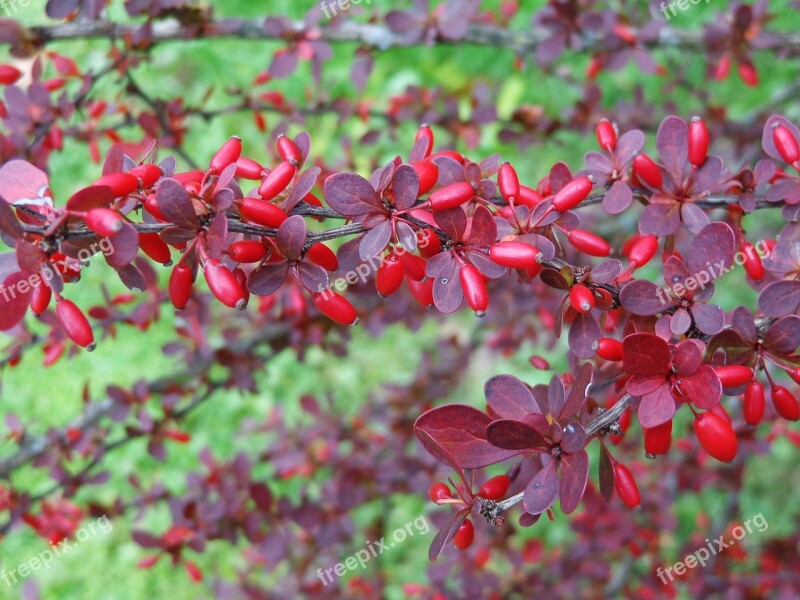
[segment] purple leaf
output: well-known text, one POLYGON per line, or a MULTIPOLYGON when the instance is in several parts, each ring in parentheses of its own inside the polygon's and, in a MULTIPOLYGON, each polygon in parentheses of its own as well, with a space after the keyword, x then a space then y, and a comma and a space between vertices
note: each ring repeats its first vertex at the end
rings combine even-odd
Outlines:
POLYGON ((704 333, 711 335, 718 333, 723 330, 725 316, 723 311, 719 306, 710 304, 695 304, 691 310, 696 326, 704 333))
POLYGON ((436 211, 434 214, 435 223, 451 237, 455 240, 461 240, 466 230, 468 222, 467 216, 463 208, 457 207, 448 210, 436 211))
POLYGON ((389 220, 383 220, 376 226, 366 232, 361 239, 359 247, 359 252, 361 260, 366 262, 381 254, 391 240, 392 232, 391 224, 389 220))
POLYGON ((438 532, 431 544, 428 557, 430 561, 435 561, 440 554, 446 544, 452 540, 469 512, 469 509, 465 508, 458 512, 453 514, 443 527, 438 532))
POLYGON ((349 173, 337 173, 327 178, 322 186, 325 199, 332 208, 341 214, 347 216, 353 216, 364 215, 377 210, 382 210, 377 192, 367 180, 357 174, 349 173))
POLYGON ((486 437, 491 444, 499 448, 506 450, 529 450, 537 448, 546 448, 550 445, 541 434, 535 429, 529 425, 521 421, 506 419, 501 419, 490 423, 486 429, 486 437))
POLYGON ((570 454, 563 457, 560 462, 561 472, 561 481, 559 490, 560 506, 564 514, 571 514, 577 507, 584 493, 588 481, 589 471, 589 461, 587 452, 583 450, 575 454, 570 454))
POLYGON ((719 274, 720 266, 730 266, 735 252, 735 235, 728 224, 720 222, 715 222, 706 226, 693 238, 686 255, 686 264, 691 273, 698 274, 706 271, 713 279, 719 274))
POLYGON ((622 213, 633 203, 633 194, 631 189, 627 183, 620 181, 616 181, 608 190, 604 196, 601 204, 604 211, 610 214, 615 215, 622 213))
MULTIPOLYGON (((455 404, 435 408, 426 412, 418 418, 414 425, 415 432, 423 432, 449 453, 461 468, 481 468, 507 459, 518 454, 518 452, 502 450, 495 447, 486 439, 485 431, 491 420, 488 415, 468 405, 455 404)), ((425 446, 427 440, 419 438, 425 446)))
POLYGON ((114 200, 115 196, 111 188, 107 186, 90 186, 80 190, 72 195, 67 202, 66 209, 77 211, 87 211, 93 208, 109 206, 114 200))
POLYGON ((485 382, 484 391, 487 404, 495 414, 506 419, 520 419, 529 413, 541 413, 530 390, 526 384, 512 375, 496 375, 485 382))
POLYGON ((392 187, 394 194, 394 204, 397 209, 401 210, 405 210, 414 205, 418 197, 419 185, 419 178, 415 169, 411 165, 404 164, 399 166, 395 172, 393 180, 392 187))
POLYGON ((289 265, 287 261, 282 261, 278 263, 262 265, 253 271, 248 278, 248 290, 255 295, 260 296, 267 296, 279 289, 286 279, 288 273, 289 265))
POLYGON ((719 378, 713 368, 707 364, 703 364, 693 375, 683 376, 680 378, 679 393, 684 399, 703 409, 709 409, 718 404, 722 393, 722 387, 719 378))
POLYGON ((800 341, 800 317, 793 315, 780 318, 771 325, 764 336, 763 346, 770 354, 785 355, 789 355, 797 351, 800 341))
POLYGON ((796 312, 800 306, 800 282, 796 281, 776 281, 763 288, 758 300, 758 307, 767 317, 782 317, 796 312))
POLYGON ((661 162, 677 182, 681 179, 688 156, 688 126, 683 120, 675 116, 669 116, 663 120, 657 132, 656 144, 661 162))
POLYGON ((670 420, 673 416, 676 410, 675 401, 667 384, 664 384, 648 394, 643 395, 638 409, 637 416, 642 427, 649 428, 655 427, 670 420))
POLYGON ((672 305, 666 290, 660 288, 655 284, 647 280, 642 279, 630 282, 623 287, 620 293, 620 302, 624 308, 636 315, 644 316, 655 315, 663 311, 672 305))
POLYGON ((558 416, 559 420, 570 418, 578 415, 585 403, 586 398, 589 394, 589 390, 593 378, 594 368, 592 364, 587 362, 582 365, 575 375, 571 388, 564 405, 558 416))
POLYGON ((139 249, 139 241, 138 234, 135 228, 132 224, 125 222, 120 232, 112 238, 109 239, 113 250, 105 257, 108 264, 115 269, 119 269, 129 264, 135 259, 139 249))
POLYGON ((466 242, 468 245, 479 246, 489 245, 495 242, 497 238, 497 227, 490 211, 484 206, 477 206, 470 221, 470 230, 466 242))
MULTIPOLYGON (((417 237, 414 228, 405 221, 397 220, 395 226, 398 242, 406 252, 413 253, 417 247, 417 237)), ((436 235, 432 233, 429 235, 436 235)))
POLYGON ((307 261, 301 261, 296 265, 297 275, 302 285, 311 293, 318 293, 323 291, 329 286, 329 277, 327 272, 323 267, 307 261))
POLYGON ((192 203, 186 190, 182 184, 174 179, 166 178, 160 180, 156 189, 156 202, 159 209, 167 220, 177 227, 188 230, 198 230, 199 222, 192 203))
POLYGON ((595 353, 595 343, 603 336, 601 328, 594 316, 590 313, 583 313, 576 316, 570 326, 568 339, 570 348, 578 358, 585 359, 591 358, 595 353))
POLYGON ((439 311, 446 314, 454 312, 459 308, 463 300, 463 292, 461 286, 458 272, 460 268, 457 262, 451 256, 451 260, 437 273, 433 287, 433 294, 434 304, 439 311))
POLYGON ((285 220, 280 226, 277 232, 276 241, 279 251, 289 260, 296 260, 300 258, 306 241, 308 232, 305 220, 301 215, 294 215, 285 220))
POLYGON ((526 512, 532 514, 539 514, 550 508, 557 498, 559 489, 559 480, 556 471, 556 462, 552 461, 543 467, 533 478, 529 483, 524 492, 523 503, 526 512))
POLYGON ((28 307, 31 289, 28 282, 28 278, 25 273, 19 271, 10 275, 6 276, 0 285, 0 312, 0 331, 5 331, 17 325, 24 317, 28 307), (19 285, 24 282, 22 286, 19 285))
POLYGON ((51 204, 51 200, 45 200, 44 195, 49 186, 48 175, 40 169, 23 160, 11 160, 0 166, 0 197, 8 203, 14 204, 19 202, 23 204, 51 204))

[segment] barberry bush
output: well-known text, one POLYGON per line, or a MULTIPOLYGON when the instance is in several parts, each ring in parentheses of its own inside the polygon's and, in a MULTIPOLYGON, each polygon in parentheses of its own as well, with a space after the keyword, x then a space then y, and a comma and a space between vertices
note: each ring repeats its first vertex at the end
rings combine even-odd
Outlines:
POLYGON ((353 598, 681 597, 794 598, 800 594, 797 448, 800 444, 800 124, 796 3, 612 3, 552 0, 535 7, 518 2, 256 2, 8 0, 1 2, 0 129, 0 317, 4 445, 0 453, 0 597, 353 598), (72 541, 75 549, 27 575, 19 565, 72 541), (84 525, 102 517, 114 526, 105 537, 81 538, 84 525))

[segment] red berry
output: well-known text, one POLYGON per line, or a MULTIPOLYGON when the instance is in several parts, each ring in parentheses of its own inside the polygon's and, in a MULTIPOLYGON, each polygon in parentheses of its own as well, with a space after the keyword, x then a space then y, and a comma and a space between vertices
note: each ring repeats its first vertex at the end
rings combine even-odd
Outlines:
POLYGON ((284 161, 279 165, 264 178, 258 190, 259 196, 264 200, 271 200, 280 194, 291 182, 297 171, 297 166, 289 161, 284 161))
POLYGON ((314 303, 323 314, 332 320, 341 324, 348 325, 356 325, 359 319, 355 310, 351 303, 343 296, 331 290, 327 290, 323 292, 313 294, 312 298, 314 303))
POLYGON ((275 205, 256 198, 243 198, 240 208, 241 215, 249 220, 266 227, 277 228, 289 217, 282 209, 275 205))
POLYGON ((596 351, 597 355, 605 360, 612 361, 621 361, 623 357, 623 346, 620 341, 612 338, 601 338, 597 343, 597 347, 596 351))
POLYGON ((705 412, 696 416, 694 423, 694 430, 701 445, 708 454, 722 462, 730 462, 735 458, 738 447, 738 441, 736 435, 731 426, 724 418, 712 412, 705 412))
POLYGON ((758 381, 753 381, 747 387, 744 395, 743 408, 743 414, 745 422, 750 425, 755 426, 761 422, 765 411, 765 394, 763 385, 758 381))
POLYGON ((798 367, 788 372, 790 376, 796 383, 800 383, 800 367, 798 367))
POLYGON ((206 174, 202 171, 198 170, 194 170, 175 174, 174 173, 173 178, 180 183, 185 186, 190 183, 201 183, 206 174))
POLYGON ((232 243, 227 252, 231 259, 239 263, 254 263, 259 262, 266 257, 266 249, 264 245, 261 241, 253 240, 244 240, 232 243))
POLYGON ((452 159, 458 163, 463 165, 465 161, 465 157, 460 153, 454 150, 442 150, 430 155, 429 158, 432 160, 439 157, 446 157, 452 159))
POLYGON ((92 351, 95 345, 93 332, 89 322, 81 310, 71 301, 66 299, 62 299, 57 302, 56 309, 57 317, 68 336, 73 342, 92 351))
POLYGON ((154 261, 167 266, 171 265, 171 254, 169 246, 163 241, 157 233, 139 233, 139 245, 142 251, 154 261))
POLYGON ((511 198, 517 199, 520 194, 520 184, 518 176, 513 166, 510 163, 506 162, 500 166, 497 178, 501 195, 507 202, 511 198))
POLYGON ((376 287, 378 294, 384 297, 390 296, 396 292, 402 284, 404 273, 403 264, 393 255, 391 255, 382 262, 377 271, 376 276, 376 287))
POLYGON ((778 385, 773 385, 771 392, 771 398, 776 411, 782 417, 790 421, 795 421, 800 420, 800 405, 797 399, 786 387, 778 385))
POLYGON ((244 293, 244 303, 245 307, 249 304, 250 296, 250 292, 247 286, 247 275, 241 267, 234 269, 233 274, 236 279, 244 293))
POLYGON ((139 178, 129 172, 125 173, 118 172, 106 175, 96 180, 93 185, 98 186, 107 186, 111 189, 115 197, 123 197, 135 193, 139 188, 139 178))
POLYGON ((526 206, 532 208, 540 202, 542 201, 542 197, 539 192, 527 186, 521 185, 520 188, 519 197, 516 198, 517 204, 526 206))
POLYGON ((688 158, 690 163, 698 168, 705 163, 707 157, 709 145, 709 133, 706 125, 699 117, 695 116, 690 122, 688 130, 688 158))
POLYGON ((107 237, 114 237, 123 229, 124 221, 119 212, 106 208, 98 207, 88 211, 85 218, 86 223, 89 228, 100 236, 107 237))
POLYGON ((170 299, 174 307, 178 310, 183 310, 188 303, 192 290, 192 285, 193 281, 191 268, 183 263, 178 263, 174 268, 170 277, 168 288, 170 299))
POLYGON ((196 582, 199 582, 203 580, 203 576, 202 572, 197 564, 191 561, 186 560, 188 561, 184 561, 184 566, 187 573, 192 580, 196 582))
POLYGON ((243 179, 255 181, 261 180, 264 171, 264 167, 256 161, 246 157, 240 157, 236 162, 237 167, 236 169, 235 176, 243 179))
POLYGON ((300 150, 294 141, 290 138, 284 135, 280 135, 277 140, 277 148, 278 154, 283 161, 287 161, 293 163, 296 167, 301 162, 302 158, 300 150))
POLYGON ((232 136, 229 140, 225 142, 213 157, 210 162, 210 170, 214 173, 220 173, 226 168, 232 164, 236 163, 240 156, 242 151, 242 144, 241 139, 237 136, 232 136))
POLYGON ((624 465, 620 463, 614 464, 615 480, 615 487, 618 494, 624 503, 631 509, 636 509, 640 504, 640 494, 636 483, 629 469, 624 465))
POLYGON ((438 254, 441 250, 441 240, 435 233, 429 230, 422 230, 417 232, 418 249, 423 258, 428 259, 438 254))
POLYGON ((519 269, 527 269, 532 268, 539 264, 537 258, 539 253, 538 249, 524 242, 510 241, 498 242, 490 246, 490 256, 493 262, 504 267, 519 269))
POLYGON ((203 266, 204 276, 209 287, 214 296, 221 302, 227 306, 239 310, 243 310, 246 306, 246 294, 236 277, 232 272, 217 259, 208 259, 203 266))
POLYGON ((463 550, 467 548, 472 544, 474 537, 474 528, 470 519, 466 518, 454 536, 453 541, 456 548, 463 550))
POLYGON ((783 160, 790 165, 800 160, 800 146, 791 131, 786 127, 776 123, 773 129, 773 142, 783 160))
POLYGON ((419 256, 405 252, 398 255, 400 261, 406 274, 412 279, 419 281, 423 280, 426 276, 426 261, 419 256))
POLYGON ((640 238, 632 245, 628 254, 630 262, 638 268, 647 264, 657 252, 659 243, 658 238, 654 235, 647 235, 640 238))
POLYGON ((757 86, 759 82, 759 79, 757 71, 754 65, 748 61, 739 62, 738 68, 738 72, 741 79, 746 85, 753 87, 757 86))
POLYGON ((715 371, 723 387, 736 387, 750 382, 753 378, 753 369, 742 365, 731 365, 729 366, 723 366, 715 367, 715 371))
POLYGON ((142 188, 150 188, 160 179, 163 174, 162 170, 158 165, 152 164, 143 164, 132 168, 127 173, 137 177, 141 182, 142 188))
POLYGON ((430 486, 428 493, 430 500, 435 503, 438 503, 438 500, 451 498, 452 494, 450 489, 448 485, 442 482, 436 482, 430 486))
POLYGON ((597 140, 601 148, 611 152, 615 149, 617 141, 617 136, 616 131, 613 125, 609 120, 603 119, 596 125, 596 134, 597 140))
POLYGON ((654 161, 650 157, 645 154, 637 154, 633 162, 633 169, 638 179, 653 189, 657 189, 661 187, 663 182, 661 171, 654 161))
POLYGON ((434 146, 434 135, 432 130, 426 123, 420 126, 415 139, 415 144, 424 138, 425 142, 425 149, 423 154, 425 158, 429 157, 434 146))
POLYGON ((52 295, 52 290, 45 280, 40 279, 38 283, 32 287, 32 291, 30 301, 30 307, 33 314, 37 316, 42 314, 48 307, 50 303, 52 295))
POLYGON ((726 53, 722 57, 717 65, 716 65, 713 77, 719 81, 726 79, 729 74, 730 70, 730 55, 726 53))
POLYGON ((477 495, 486 499, 493 500, 499 500, 505 497, 510 485, 511 481, 508 475, 502 474, 491 478, 484 483, 479 490, 477 495))
POLYGON ((419 197, 429 192, 435 185, 438 179, 438 166, 433 162, 429 160, 422 160, 411 164, 417 173, 419 180, 419 184, 418 197, 419 197))
POLYGON ((487 287, 483 277, 476 267, 470 264, 464 264, 461 268, 459 272, 461 287, 468 304, 478 317, 483 317, 488 307, 489 300, 487 287))
POLYGON ((586 286, 582 284, 575 284, 570 289, 570 303, 575 310, 581 313, 588 313, 595 305, 594 293, 586 286))
POLYGON ((458 207, 472 199, 475 195, 475 191, 471 183, 465 182, 456 182, 441 188, 431 194, 429 200, 432 210, 445 210, 458 207))
POLYGON ((759 281, 765 277, 765 270, 761 258, 752 243, 746 240, 742 242, 741 251, 744 254, 745 258, 743 265, 746 272, 754 281, 759 281))
POLYGON ((315 264, 322 267, 329 272, 337 271, 339 266, 336 254, 327 246, 323 242, 319 242, 311 245, 305 256, 315 264))
POLYGON ((578 250, 588 255, 598 257, 606 257, 610 255, 611 251, 611 247, 605 240, 593 233, 586 230, 578 229, 574 229, 569 232, 567 237, 570 244, 578 250))
POLYGON ((12 85, 22 76, 22 72, 14 66, 6 64, 2 64, 0 67, 0 85, 12 85))
POLYGON ((434 280, 431 278, 426 278, 422 280, 416 280, 408 276, 406 280, 410 292, 419 305, 425 307, 429 307, 433 305, 433 288, 434 280))
POLYGON ((672 419, 652 428, 644 428, 644 440, 645 450, 648 455, 655 456, 662 454, 666 454, 670 448, 673 424, 672 419))
POLYGON ((554 197, 552 204, 556 211, 561 212, 565 212, 573 208, 579 204, 590 194, 594 184, 593 179, 588 176, 582 176, 573 180, 564 186, 554 197))
POLYGON ((153 193, 149 194, 144 203, 144 209, 150 214, 158 220, 162 222, 168 221, 159 208, 156 199, 156 195, 153 193))

